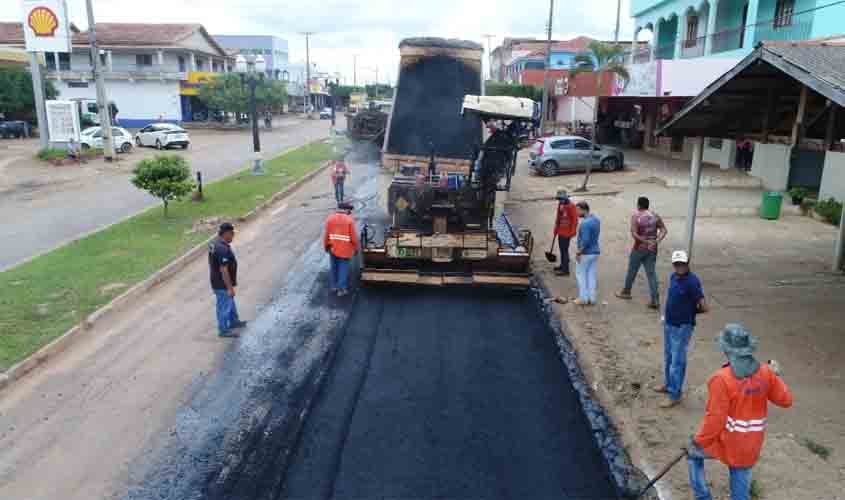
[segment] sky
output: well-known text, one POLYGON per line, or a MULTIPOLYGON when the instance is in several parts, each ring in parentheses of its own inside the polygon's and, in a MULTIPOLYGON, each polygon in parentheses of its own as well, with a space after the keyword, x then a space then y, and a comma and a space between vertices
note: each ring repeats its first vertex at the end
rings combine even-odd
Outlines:
MULTIPOLYGON (((288 40, 291 62, 305 61, 305 39, 301 32, 316 32, 311 37, 311 58, 321 71, 341 73, 348 84, 352 83, 354 69, 357 65, 357 84, 371 83, 375 80, 377 67, 379 82, 391 82, 395 79, 398 62, 398 45, 402 38, 413 36, 441 36, 474 40, 487 46, 485 35, 493 35, 489 42, 494 49, 505 36, 533 36, 544 39, 550 0, 299 0, 92 0, 97 22, 186 22, 203 24, 211 34, 277 35, 288 40)), ((552 35, 559 40, 584 35, 611 40, 615 26, 617 0, 556 0, 552 35)), ((84 0, 67 0, 71 21, 84 30, 87 25, 84 0)), ((1 0, 0 5, 0 21, 21 19, 20 0, 1 0)), ((631 39, 634 24, 629 16, 629 0, 622 0, 620 39, 631 39)))

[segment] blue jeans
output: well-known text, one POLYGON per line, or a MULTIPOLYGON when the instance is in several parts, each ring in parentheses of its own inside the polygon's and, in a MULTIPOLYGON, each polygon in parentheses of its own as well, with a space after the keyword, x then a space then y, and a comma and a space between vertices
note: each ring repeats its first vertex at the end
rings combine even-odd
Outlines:
MULTIPOLYGON (((711 459, 699 446, 691 446, 689 452, 688 458, 689 480, 696 500, 712 500, 708 485, 706 481, 704 465, 704 460, 711 459)), ((729 467, 730 475, 730 480, 731 500, 750 500, 750 488, 752 477, 752 468, 729 467)))
POLYGON ((346 290, 348 287, 348 282, 350 259, 340 258, 332 255, 330 256, 331 272, 330 286, 332 290, 346 290))
POLYGON ((571 238, 562 236, 558 236, 558 240, 560 253, 560 267, 561 271, 568 274, 570 271, 570 261, 569 252, 570 240, 571 238))
POLYGON ((651 300, 655 303, 659 302, 658 281, 655 269, 657 254, 656 252, 637 250, 632 250, 629 257, 629 262, 623 291, 630 292, 639 271, 640 266, 644 267, 646 275, 648 280, 651 300))
POLYGON ((576 265, 576 276, 579 292, 579 298, 583 301, 589 301, 593 303, 597 302, 597 261, 600 255, 594 254, 589 255, 580 255, 580 261, 576 265))
POLYGON ((689 324, 676 326, 664 323, 664 374, 665 384, 670 398, 676 401, 681 398, 687 363, 687 354, 688 346, 694 330, 694 326, 689 324))
POLYGON ((338 204, 344 201, 344 181, 337 181, 334 186, 335 190, 335 197, 338 204))
POLYGON ((234 298, 229 296, 227 289, 213 289, 216 299, 216 314, 218 325, 219 334, 227 333, 231 329, 231 325, 240 321, 234 298))

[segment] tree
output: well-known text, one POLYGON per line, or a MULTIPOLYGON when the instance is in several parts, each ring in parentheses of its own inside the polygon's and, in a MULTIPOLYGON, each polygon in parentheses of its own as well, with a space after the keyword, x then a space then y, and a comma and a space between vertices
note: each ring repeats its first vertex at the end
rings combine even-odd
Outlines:
MULTIPOLYGON (((243 82, 239 74, 227 73, 216 76, 200 87, 198 98, 211 109, 238 114, 243 114, 249 111, 250 90, 248 83, 243 82)), ((259 111, 267 111, 281 108, 287 101, 287 92, 285 83, 275 80, 265 79, 258 82, 256 90, 256 101, 259 111)))
POLYGON ((190 193, 194 188, 194 184, 191 179, 191 172, 187 161, 179 155, 158 155, 154 158, 141 160, 133 170, 132 184, 139 188, 147 191, 152 195, 163 201, 165 218, 167 214, 169 202, 180 199, 190 193))
POLYGON ((368 97, 372 99, 377 99, 384 98, 389 99, 393 97, 393 90, 390 85, 382 84, 372 84, 365 87, 368 97))
POLYGON ((509 96, 514 97, 527 98, 538 102, 542 102, 542 88, 529 85, 520 85, 501 83, 488 81, 485 86, 486 94, 490 96, 509 96))
MULTIPOLYGON (((9 113, 31 113, 35 108, 35 102, 32 81, 32 77, 29 71, 21 67, 13 67, 15 66, 4 67, 0 66, 0 110, 9 113)), ((59 93, 51 80, 45 82, 45 93, 46 99, 55 99, 59 93)))
MULTIPOLYGON (((596 99, 593 109, 593 141, 596 146, 599 142, 598 125, 598 103, 603 90, 605 75, 612 75, 623 81, 623 88, 629 82, 630 76, 624 65, 624 49, 619 45, 613 45, 593 40, 588 46, 588 51, 575 56, 570 71, 570 77, 574 80, 580 73, 593 73, 596 78, 596 99)), ((591 161, 588 165, 585 177, 582 185, 577 191, 582 192, 586 191, 592 168, 592 154, 591 161)))

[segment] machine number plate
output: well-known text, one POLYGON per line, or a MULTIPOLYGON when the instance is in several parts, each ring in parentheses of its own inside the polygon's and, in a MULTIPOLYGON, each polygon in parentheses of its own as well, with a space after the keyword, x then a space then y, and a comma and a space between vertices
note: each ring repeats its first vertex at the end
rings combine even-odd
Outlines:
POLYGON ((416 247, 398 247, 398 256, 401 258, 418 257, 420 254, 420 249, 416 247))

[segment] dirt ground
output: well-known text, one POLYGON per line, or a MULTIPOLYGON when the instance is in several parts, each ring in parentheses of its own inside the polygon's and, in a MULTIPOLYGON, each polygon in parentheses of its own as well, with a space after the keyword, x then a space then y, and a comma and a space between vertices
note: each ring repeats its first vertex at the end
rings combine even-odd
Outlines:
MULTIPOLYGON (((686 223, 687 189, 668 189, 655 175, 685 176, 685 172, 658 173, 666 167, 664 160, 635 154, 630 168, 623 172, 595 174, 590 191, 598 194, 584 196, 602 222, 602 256, 599 262, 599 306, 585 309, 570 303, 557 306, 597 394, 614 419, 635 461, 649 477, 662 467, 698 428, 707 398, 706 378, 724 363, 712 339, 727 322, 743 322, 760 340, 758 359, 779 359, 796 400, 789 410, 772 407, 765 448, 753 474, 763 500, 845 499, 841 484, 845 481, 845 402, 842 398, 844 342, 841 310, 845 304, 845 277, 830 271, 836 228, 805 217, 789 216, 777 221, 765 221, 755 217, 710 217, 698 218, 693 269, 702 280, 712 312, 700 317, 690 350, 684 402, 679 408, 659 410, 660 396, 649 389, 662 379, 662 326, 660 313, 647 309, 648 293, 644 273, 638 276, 632 301, 621 301, 612 295, 622 287, 631 242, 627 225, 638 196, 647 195, 668 226, 669 236, 659 251, 658 272, 663 296, 670 272, 669 255, 674 248, 683 248, 686 223), (831 452, 826 460, 810 451, 808 441, 824 446, 831 452)), ((552 196, 558 186, 575 186, 583 179, 581 174, 552 178, 528 176, 524 158, 511 199, 537 199, 507 205, 517 224, 530 226, 536 237, 535 270, 555 295, 570 298, 577 296, 575 277, 556 277, 542 254, 550 246, 556 201, 538 199, 552 196)), ((748 208, 759 205, 760 191, 747 189, 704 189, 699 200, 701 212, 715 214, 714 208, 728 206, 748 208)), ((686 464, 682 462, 658 485, 663 499, 692 499, 688 485, 686 464)), ((728 498, 726 469, 716 462, 707 466, 715 498, 728 498)))

